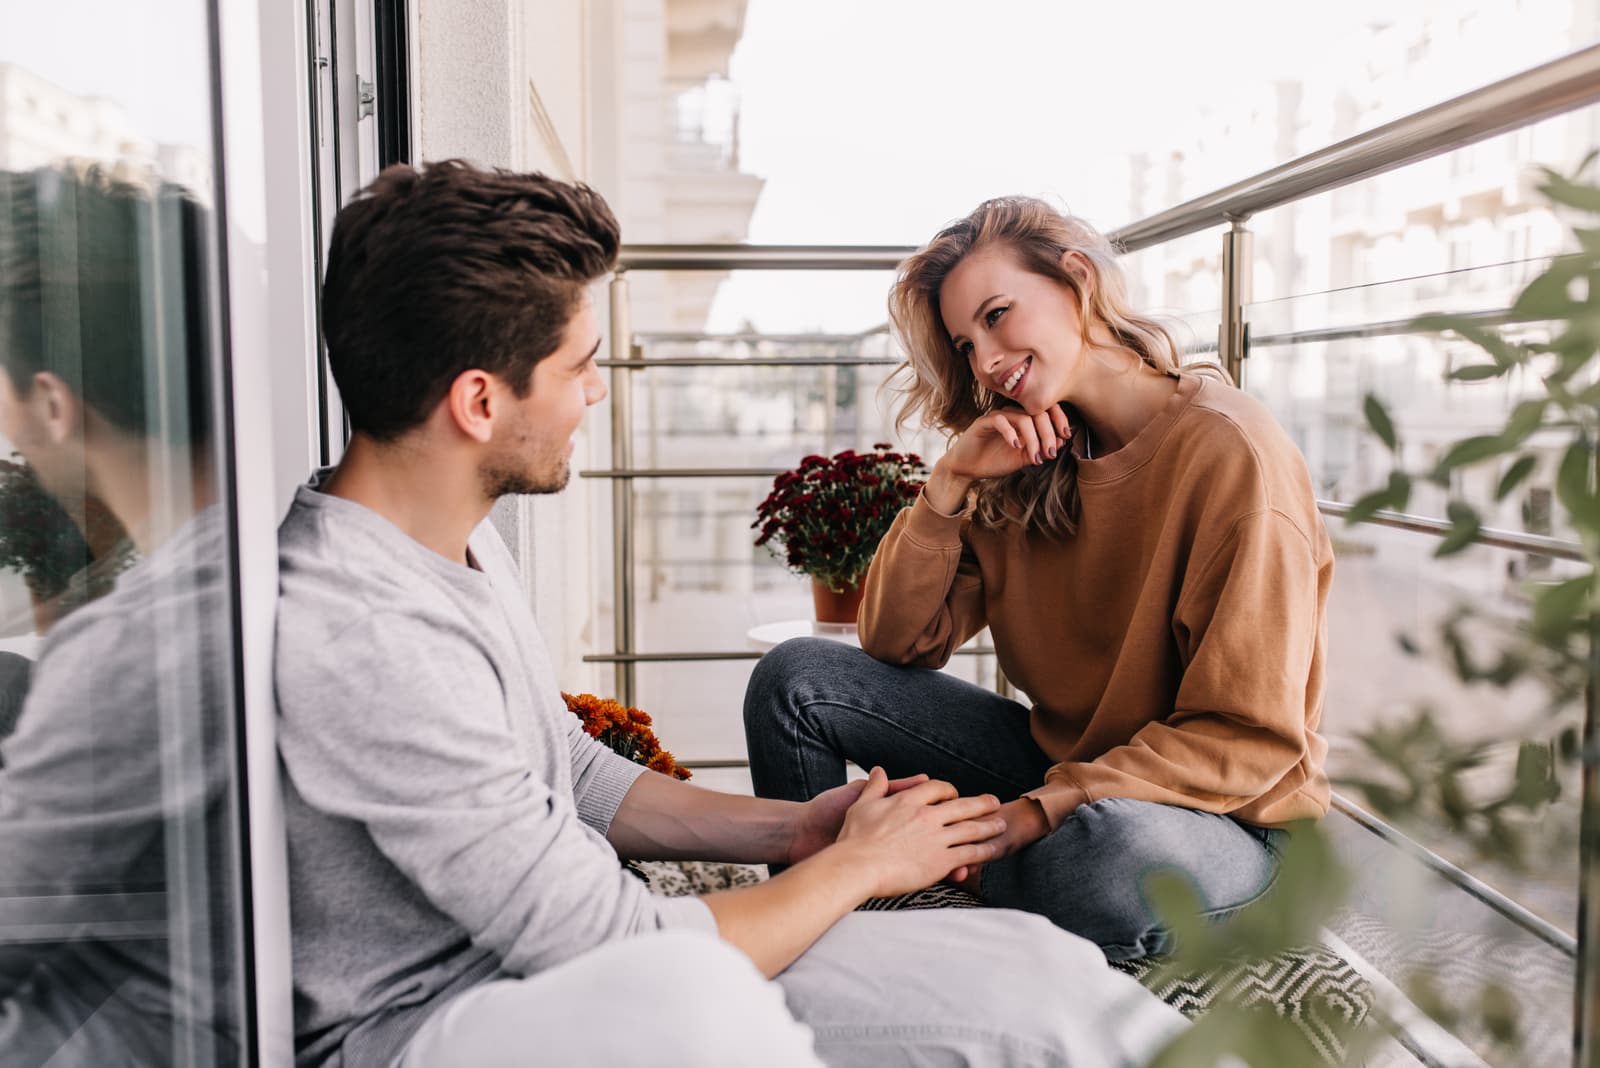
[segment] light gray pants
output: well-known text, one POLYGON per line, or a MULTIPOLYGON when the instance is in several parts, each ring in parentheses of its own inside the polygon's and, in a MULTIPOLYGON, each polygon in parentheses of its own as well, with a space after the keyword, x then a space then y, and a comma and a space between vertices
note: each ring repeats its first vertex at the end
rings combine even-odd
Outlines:
POLYGON ((766 982, 742 954, 706 933, 669 932, 613 943, 532 978, 489 982, 448 1002, 430 1017, 397 1061, 397 1068, 564 1066, 732 1068, 758 1064, 775 1068, 937 1066, 1046 1066, 1050 1068, 1135 1068, 1185 1026, 1181 1016, 1126 976, 1109 968, 1096 947, 1037 916, 994 908, 848 914, 774 982, 766 982))

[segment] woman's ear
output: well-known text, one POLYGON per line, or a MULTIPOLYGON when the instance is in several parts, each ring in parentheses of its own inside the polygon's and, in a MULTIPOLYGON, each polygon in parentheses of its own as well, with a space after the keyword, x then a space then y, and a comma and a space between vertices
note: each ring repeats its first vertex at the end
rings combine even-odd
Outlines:
POLYGON ((1082 252, 1069 248, 1061 254, 1060 265, 1062 270, 1069 274, 1077 281, 1085 303, 1092 299, 1095 286, 1095 276, 1092 264, 1082 252))

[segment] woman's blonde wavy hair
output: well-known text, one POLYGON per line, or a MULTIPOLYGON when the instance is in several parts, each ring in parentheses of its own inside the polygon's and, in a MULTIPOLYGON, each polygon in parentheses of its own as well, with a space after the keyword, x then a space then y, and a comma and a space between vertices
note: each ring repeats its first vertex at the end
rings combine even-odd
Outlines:
MULTIPOLYGON (((1135 313, 1129 306, 1126 283, 1113 243, 1082 220, 1063 213, 1037 198, 1013 196, 984 201, 969 216, 943 229, 928 244, 901 264, 889 298, 890 319, 907 358, 889 380, 903 398, 896 422, 900 429, 914 419, 952 435, 962 432, 983 415, 1012 402, 982 386, 954 346, 942 320, 939 297, 941 286, 957 264, 976 251, 995 246, 1009 248, 1025 269, 1070 287, 1078 301, 1083 342, 1088 346, 1091 328, 1101 324, 1113 339, 1151 367, 1170 374, 1178 369, 1181 353, 1169 330, 1152 318, 1135 313), (1089 286, 1062 266, 1063 255, 1078 252, 1089 265, 1089 286)), ((1059 540, 1075 533, 1080 513, 1076 458, 1064 449, 1055 461, 1027 467, 1002 478, 981 481, 976 488, 975 522, 990 528, 1014 524, 1059 540)))

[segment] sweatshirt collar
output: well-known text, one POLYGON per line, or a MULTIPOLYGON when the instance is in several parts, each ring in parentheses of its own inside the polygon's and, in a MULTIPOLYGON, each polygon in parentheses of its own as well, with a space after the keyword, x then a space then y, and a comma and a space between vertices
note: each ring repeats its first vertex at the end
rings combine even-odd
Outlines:
POLYGON ((1179 385, 1161 411, 1124 446, 1109 455, 1088 459, 1082 455, 1082 439, 1075 437, 1072 446, 1077 462, 1077 478, 1080 483, 1089 484, 1108 482, 1126 475, 1150 460, 1159 449, 1166 436, 1206 383, 1202 376, 1181 372, 1174 375, 1179 385))

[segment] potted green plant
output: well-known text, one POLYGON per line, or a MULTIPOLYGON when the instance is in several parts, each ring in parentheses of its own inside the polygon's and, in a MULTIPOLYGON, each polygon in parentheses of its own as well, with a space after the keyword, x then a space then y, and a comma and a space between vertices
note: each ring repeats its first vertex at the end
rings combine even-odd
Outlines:
POLYGON ((853 623, 862 597, 862 583, 875 550, 899 511, 915 499, 928 475, 928 468, 917 454, 895 452, 888 443, 877 443, 869 453, 846 449, 830 457, 808 455, 797 468, 777 475, 770 494, 760 503, 752 528, 760 528, 755 545, 765 545, 793 571, 811 576, 818 622, 853 623))

